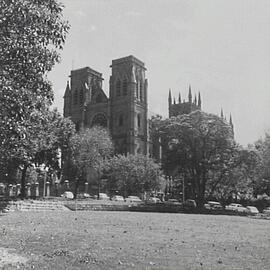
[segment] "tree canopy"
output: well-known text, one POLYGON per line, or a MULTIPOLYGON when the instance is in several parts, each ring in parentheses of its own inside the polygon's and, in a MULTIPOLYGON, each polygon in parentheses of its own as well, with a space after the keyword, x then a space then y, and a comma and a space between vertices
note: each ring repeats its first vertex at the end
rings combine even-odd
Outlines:
POLYGON ((24 195, 24 177, 28 166, 38 155, 44 147, 48 149, 49 142, 44 140, 45 137, 53 140, 52 134, 52 130, 46 130, 51 115, 48 109, 53 100, 52 84, 47 80, 47 74, 60 59, 59 52, 62 49, 69 27, 68 23, 64 20, 62 15, 63 7, 58 1, 54 0, 47 1, 37 0, 0 0, 0 61, 1 65, 0 70, 0 163, 6 165, 7 161, 15 162, 15 166, 23 167, 22 188, 22 195, 24 195))
POLYGON ((158 164, 154 162, 154 160, 144 155, 139 154, 135 155, 128 154, 128 156, 122 155, 115 156, 108 160, 108 164, 105 171, 108 181, 109 189, 113 190, 118 191, 125 196, 138 194, 142 193, 146 191, 153 191, 159 189, 159 180, 160 168, 158 164))
POLYGON ((71 143, 72 159, 75 166, 81 171, 85 170, 90 167, 94 169, 99 170, 104 162, 104 158, 105 159, 111 156, 113 149, 112 141, 107 130, 99 126, 95 126, 90 129, 86 129, 82 130, 74 135, 71 139, 71 143))
POLYGON ((15 140, 12 146, 9 150, 9 157, 5 160, 22 170, 22 177, 21 181, 22 189, 22 196, 24 196, 24 190, 26 170, 34 164, 38 166, 43 164, 48 168, 59 171, 60 167, 59 160, 59 151, 64 152, 68 149, 71 136, 75 133, 75 127, 72 121, 66 118, 63 118, 56 110, 52 111, 48 109, 41 112, 37 110, 33 111, 30 118, 25 121, 25 128, 24 137, 19 139, 15 140))
POLYGON ((228 167, 232 159, 233 152, 235 144, 233 137, 233 132, 231 126, 223 119, 215 115, 206 113, 201 111, 195 111, 191 113, 163 120, 160 118, 153 119, 153 132, 155 137, 160 137, 163 153, 163 169, 167 175, 180 174, 190 183, 192 196, 197 199, 200 206, 204 200, 206 184, 210 178, 210 172, 219 171, 224 167, 228 167))
POLYGON ((264 138, 261 139, 256 142, 255 141, 254 147, 259 157, 259 166, 258 172, 259 170, 259 176, 256 183, 255 189, 255 193, 257 194, 261 194, 266 193, 269 197, 270 195, 270 134, 266 133, 264 138))
POLYGON ((0 60, 1 64, 0 71, 0 151, 1 157, 6 158, 9 154, 9 150, 16 147, 19 140, 23 140, 28 132, 28 124, 36 110, 41 111, 53 102, 53 93, 51 84, 47 79, 46 75, 59 60, 59 49, 62 49, 69 26, 62 18, 63 6, 54 0, 47 1, 35 0, 0 0, 0 60))
MULTIPOLYGON (((98 186, 100 190, 100 181, 101 173, 104 168, 107 159, 112 155, 113 151, 113 146, 111 138, 107 130, 99 126, 95 126, 90 129, 84 129, 77 133, 71 138, 70 151, 71 164, 73 167, 73 174, 75 174, 75 198, 79 187, 80 180, 85 178, 86 174, 90 171, 94 171, 97 175, 98 186)), ((69 175, 71 175, 72 170, 69 170, 69 175)))

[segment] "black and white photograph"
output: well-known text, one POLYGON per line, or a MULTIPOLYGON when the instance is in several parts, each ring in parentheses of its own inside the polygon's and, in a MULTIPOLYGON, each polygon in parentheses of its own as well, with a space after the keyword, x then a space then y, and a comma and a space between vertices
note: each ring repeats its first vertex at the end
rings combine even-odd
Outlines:
POLYGON ((0 0, 0 269, 100 270, 270 270, 270 17, 270 1, 266 0, 0 0))

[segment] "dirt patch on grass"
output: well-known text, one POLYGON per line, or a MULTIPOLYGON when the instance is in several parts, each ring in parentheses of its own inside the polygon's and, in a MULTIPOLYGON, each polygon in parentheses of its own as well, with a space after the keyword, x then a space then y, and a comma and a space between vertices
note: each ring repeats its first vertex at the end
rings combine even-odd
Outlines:
POLYGON ((0 269, 3 269, 14 266, 17 268, 24 265, 28 260, 27 258, 22 256, 15 253, 17 251, 13 249, 3 248, 0 247, 0 269))

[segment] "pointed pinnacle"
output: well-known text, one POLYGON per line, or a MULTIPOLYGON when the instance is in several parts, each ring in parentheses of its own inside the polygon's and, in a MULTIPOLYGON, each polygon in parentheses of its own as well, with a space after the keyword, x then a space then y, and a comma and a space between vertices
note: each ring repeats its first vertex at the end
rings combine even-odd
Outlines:
POLYGON ((224 118, 223 109, 222 107, 221 110, 220 117, 223 119, 224 118))

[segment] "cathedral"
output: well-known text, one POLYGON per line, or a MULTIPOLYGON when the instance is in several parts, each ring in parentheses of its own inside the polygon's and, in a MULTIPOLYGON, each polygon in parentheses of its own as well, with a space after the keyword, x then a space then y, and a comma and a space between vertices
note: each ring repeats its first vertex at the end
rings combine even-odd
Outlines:
POLYGON ((77 129, 99 125, 109 129, 116 152, 123 154, 129 153, 132 154, 138 154, 151 155, 150 145, 148 132, 147 101, 148 82, 145 76, 146 69, 144 63, 133 56, 129 56, 123 58, 112 60, 111 69, 111 74, 109 84, 109 98, 104 92, 102 86, 103 77, 101 73, 89 67, 87 67, 71 71, 70 80, 67 84, 64 96, 64 117, 70 117, 75 124, 77 129))
MULTIPOLYGON (((109 82, 109 98, 105 93, 102 85, 103 79, 101 73, 89 67, 72 70, 70 76, 70 83, 68 80, 64 96, 64 117, 70 117, 75 124, 77 131, 83 128, 90 128, 95 125, 99 125, 108 128, 113 141, 116 153, 125 154, 142 154, 158 158, 159 146, 158 142, 152 142, 149 135, 150 123, 148 117, 148 105, 147 101, 148 93, 148 83, 145 75, 146 71, 145 64, 134 56, 129 56, 112 60, 111 69, 111 74, 109 82)), ((200 93, 192 97, 191 87, 189 85, 188 98, 186 101, 181 99, 180 92, 177 103, 175 98, 172 100, 171 90, 169 90, 168 105, 169 117, 174 117, 184 114, 188 114, 196 110, 201 110, 202 102, 200 93)), ((230 117, 230 123, 232 126, 232 121, 230 117)), ((223 111, 221 116, 223 119, 223 111)))

